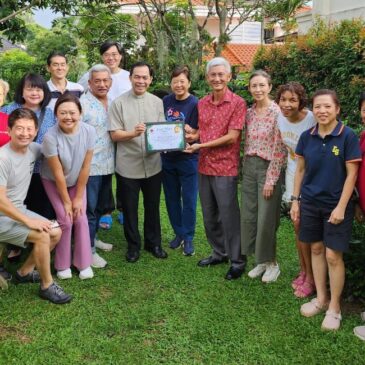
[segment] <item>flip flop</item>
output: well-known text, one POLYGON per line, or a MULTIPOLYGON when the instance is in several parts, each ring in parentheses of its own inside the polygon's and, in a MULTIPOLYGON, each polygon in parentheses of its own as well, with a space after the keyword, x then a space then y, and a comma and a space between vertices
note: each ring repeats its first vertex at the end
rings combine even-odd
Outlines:
POLYGON ((106 216, 102 216, 99 221, 99 228, 107 230, 110 230, 112 226, 113 221, 111 215, 104 215, 106 216))

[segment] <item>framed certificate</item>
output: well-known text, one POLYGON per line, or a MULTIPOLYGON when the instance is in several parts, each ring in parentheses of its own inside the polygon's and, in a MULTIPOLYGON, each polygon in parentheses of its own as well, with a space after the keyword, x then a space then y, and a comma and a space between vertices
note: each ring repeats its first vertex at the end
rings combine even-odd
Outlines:
POLYGON ((146 123, 145 142, 146 140, 146 151, 150 153, 152 152, 173 151, 180 151, 185 149, 185 143, 184 122, 180 121, 174 122, 164 122, 146 123))

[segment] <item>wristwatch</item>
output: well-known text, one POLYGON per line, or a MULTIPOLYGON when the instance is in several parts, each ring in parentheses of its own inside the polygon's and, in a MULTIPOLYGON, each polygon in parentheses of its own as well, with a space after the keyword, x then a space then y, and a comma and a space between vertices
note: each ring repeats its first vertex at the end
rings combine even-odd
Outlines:
POLYGON ((299 203, 300 199, 300 196, 297 196, 291 195, 291 199, 290 197, 291 202, 296 201, 298 201, 299 203))

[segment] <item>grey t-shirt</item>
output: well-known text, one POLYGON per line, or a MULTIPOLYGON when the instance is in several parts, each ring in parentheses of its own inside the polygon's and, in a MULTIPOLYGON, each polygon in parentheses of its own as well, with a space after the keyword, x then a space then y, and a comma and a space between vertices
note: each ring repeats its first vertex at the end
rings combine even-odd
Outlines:
MULTIPOLYGON (((25 154, 20 153, 12 150, 9 143, 0 148, 0 186, 6 187, 6 194, 8 198, 13 204, 17 208, 19 209, 24 207, 24 203, 31 179, 35 162, 41 156, 41 146, 37 143, 32 142, 29 146, 25 154)), ((3 215, 1 211, 0 215, 3 215)))
MULTIPOLYGON (((48 130, 48 131, 44 138, 42 145, 42 153, 46 159, 54 156, 58 156, 60 160, 65 178, 67 187, 70 187, 76 185, 87 151, 95 149, 94 148, 96 137, 95 128, 85 123, 79 122, 79 127, 77 132, 73 134, 66 134, 59 128, 58 124, 48 130)), ((41 176, 44 178, 55 182, 55 178, 46 160, 42 163, 41 176)))

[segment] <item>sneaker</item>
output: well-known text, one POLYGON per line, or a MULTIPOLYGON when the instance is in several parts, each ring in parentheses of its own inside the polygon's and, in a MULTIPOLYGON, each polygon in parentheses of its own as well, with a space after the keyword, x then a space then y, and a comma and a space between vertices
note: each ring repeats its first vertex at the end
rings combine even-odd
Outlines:
POLYGON ((70 268, 67 269, 58 271, 57 270, 57 274, 56 274, 58 278, 62 280, 71 279, 72 277, 72 273, 70 268))
POLYGON ((57 283, 53 282, 47 289, 44 289, 40 288, 39 292, 39 296, 43 299, 48 300, 53 303, 56 304, 64 304, 70 302, 72 298, 69 294, 65 293, 64 291, 57 283))
POLYGON ((113 245, 108 243, 106 243, 98 239, 94 239, 95 247, 101 250, 106 251, 111 251, 113 249, 113 245))
POLYGON ((248 272, 248 276, 253 279, 258 277, 262 275, 266 270, 266 264, 258 264, 257 266, 252 269, 252 270, 248 272))
POLYGON ((271 263, 267 265, 266 266, 266 270, 263 276, 262 277, 262 282, 266 283, 275 282, 280 274, 280 271, 279 266, 280 265, 271 263))
POLYGON ((124 224, 124 217, 123 212, 119 212, 117 218, 118 222, 122 225, 124 224))
POLYGON ((353 329, 355 335, 362 340, 365 341, 365 326, 358 326, 354 328, 354 331, 353 329))
POLYGON ((192 240, 184 240, 183 245, 183 254, 186 256, 193 256, 195 253, 194 246, 192 240))
POLYGON ((171 249, 175 249, 179 248, 182 244, 183 243, 183 239, 181 237, 177 236, 175 236, 175 238, 169 242, 169 246, 171 249))
POLYGON ((39 272, 36 270, 31 271, 31 272, 24 276, 21 276, 18 271, 16 272, 15 277, 15 281, 17 284, 30 283, 39 283, 41 279, 40 276, 39 272))
POLYGON ((93 278, 94 274, 92 269, 91 266, 88 267, 80 271, 79 276, 80 279, 82 280, 89 279, 93 278))
POLYGON ((91 266, 94 268, 103 268, 107 265, 107 261, 105 260, 100 256, 96 253, 95 253, 93 254, 92 255, 92 262, 91 266))

